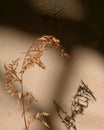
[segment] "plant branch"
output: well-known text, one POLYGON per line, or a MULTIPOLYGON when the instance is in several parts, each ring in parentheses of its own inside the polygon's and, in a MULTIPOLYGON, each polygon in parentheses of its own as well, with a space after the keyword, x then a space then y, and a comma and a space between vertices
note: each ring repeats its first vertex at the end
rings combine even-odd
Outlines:
POLYGON ((24 120, 25 128, 27 130, 28 130, 26 118, 25 105, 24 99, 24 95, 23 82, 23 74, 21 74, 21 86, 22 98, 22 111, 24 112, 22 112, 24 120))

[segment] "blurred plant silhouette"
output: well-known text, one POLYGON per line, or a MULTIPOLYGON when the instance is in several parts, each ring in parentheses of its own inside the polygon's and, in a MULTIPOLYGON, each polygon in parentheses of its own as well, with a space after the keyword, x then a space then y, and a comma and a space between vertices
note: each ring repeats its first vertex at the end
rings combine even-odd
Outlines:
POLYGON ((70 116, 59 106, 55 100, 53 102, 56 107, 56 112, 57 110, 58 115, 67 128, 67 129, 72 130, 77 130, 75 123, 75 119, 77 115, 82 114, 84 114, 84 109, 88 107, 89 103, 89 101, 93 101, 92 100, 96 101, 96 99, 94 95, 93 94, 93 93, 83 81, 81 81, 81 85, 79 85, 79 87, 77 91, 77 92, 73 98, 72 104, 71 107, 71 114, 70 116))

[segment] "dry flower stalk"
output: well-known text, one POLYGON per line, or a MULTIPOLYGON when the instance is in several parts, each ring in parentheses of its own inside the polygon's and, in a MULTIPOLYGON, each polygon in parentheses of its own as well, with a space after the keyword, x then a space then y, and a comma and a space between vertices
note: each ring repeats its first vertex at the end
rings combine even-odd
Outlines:
POLYGON ((96 101, 96 99, 94 95, 93 94, 93 93, 83 81, 81 81, 81 84, 78 89, 77 92, 73 98, 73 99, 71 107, 71 114, 70 116, 59 106, 55 100, 53 102, 56 107, 56 112, 57 110, 58 116, 59 116, 61 120, 65 125, 68 130, 77 130, 75 123, 76 116, 80 114, 83 114, 86 107, 87 108, 89 104, 89 101, 94 101, 92 100, 96 101))
POLYGON ((33 93, 28 92, 24 92, 23 78, 25 71, 31 67, 35 67, 33 66, 36 65, 36 64, 43 69, 45 69, 45 65, 42 63, 41 58, 44 52, 45 51, 54 48, 59 52, 60 56, 66 57, 66 58, 70 56, 66 53, 64 51, 61 47, 59 41, 59 40, 54 37, 49 35, 50 36, 44 36, 36 40, 34 44, 26 51, 22 64, 22 66, 20 70, 18 70, 19 62, 20 59, 13 60, 7 67, 5 64, 5 72, 6 78, 5 85, 5 89, 11 96, 16 97, 18 106, 19 107, 21 108, 22 106, 22 115, 24 119, 25 129, 25 130, 29 130, 30 126, 31 123, 36 119, 40 121, 44 126, 49 127, 49 125, 44 121, 42 117, 44 116, 48 116, 50 114, 45 112, 38 113, 33 115, 29 118, 26 117, 26 113, 29 112, 30 109, 33 104, 34 100, 36 103, 37 101, 32 94, 33 93), (18 84, 19 88, 18 88, 19 90, 16 89, 16 84, 18 84), (26 100, 27 102, 24 101, 26 100))
POLYGON ((55 49, 59 52, 60 56, 67 57, 68 57, 70 56, 66 53, 65 53, 63 49, 62 50, 59 41, 60 43, 60 41, 54 37, 52 36, 44 36, 40 38, 36 40, 36 41, 29 49, 26 53, 23 63, 22 70, 19 72, 23 74, 28 68, 32 67, 36 64, 43 69, 45 69, 45 66, 42 62, 40 58, 41 58, 45 50, 50 50, 48 49, 57 48, 55 49))

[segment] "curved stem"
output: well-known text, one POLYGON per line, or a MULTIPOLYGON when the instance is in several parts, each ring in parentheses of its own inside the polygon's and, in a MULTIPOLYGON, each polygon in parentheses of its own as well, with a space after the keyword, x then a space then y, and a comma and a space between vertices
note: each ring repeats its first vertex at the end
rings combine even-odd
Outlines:
MULTIPOLYGON (((24 72, 22 73, 21 74, 21 85, 22 99, 22 109, 24 121, 25 126, 25 130, 28 130, 26 117, 25 104, 24 98, 24 94, 23 81, 23 76, 24 72)), ((26 56, 26 54, 23 60, 22 67, 21 71, 23 68, 23 66, 25 62, 26 56)), ((28 51, 25 53, 28 53, 29 49, 28 51)))

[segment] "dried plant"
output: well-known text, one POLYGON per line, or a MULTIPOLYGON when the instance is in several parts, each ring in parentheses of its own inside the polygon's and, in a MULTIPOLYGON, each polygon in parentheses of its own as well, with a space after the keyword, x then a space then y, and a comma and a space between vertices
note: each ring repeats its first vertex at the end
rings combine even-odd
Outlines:
POLYGON ((33 105, 34 101, 37 102, 37 101, 32 94, 33 93, 28 92, 24 92, 24 88, 23 79, 24 74, 27 70, 28 69, 37 65, 43 69, 45 69, 45 66, 41 60, 41 58, 43 55, 44 51, 54 48, 59 52, 60 56, 67 57, 69 57, 70 56, 66 53, 64 51, 61 47, 59 42, 60 42, 59 40, 52 36, 43 36, 35 41, 35 43, 31 46, 30 47, 25 53, 24 59, 22 60, 22 64, 20 70, 19 67, 20 59, 13 60, 9 65, 5 65, 5 74, 6 78, 5 83, 5 89, 11 96, 16 98, 17 99, 18 107, 22 108, 22 115, 24 119, 25 129, 25 130, 29 130, 32 122, 37 119, 38 120, 47 127, 49 127, 49 125, 44 121, 42 117, 44 116, 48 116, 50 114, 46 112, 42 112, 40 113, 34 114, 30 117, 28 117, 27 118, 26 113, 30 111, 31 106, 33 105), (17 90, 16 86, 20 86, 17 90), (26 99, 26 103, 25 101, 26 99))
POLYGON ((84 112, 85 108, 87 108, 89 104, 89 101, 94 101, 92 100, 96 101, 96 99, 94 95, 93 94, 93 93, 83 81, 81 81, 81 84, 78 89, 77 92, 73 98, 72 104, 71 107, 71 114, 70 116, 59 106, 55 100, 53 101, 55 106, 56 106, 56 110, 58 114, 58 115, 67 128, 67 129, 72 130, 77 130, 75 123, 75 119, 77 115, 85 113, 84 112))

